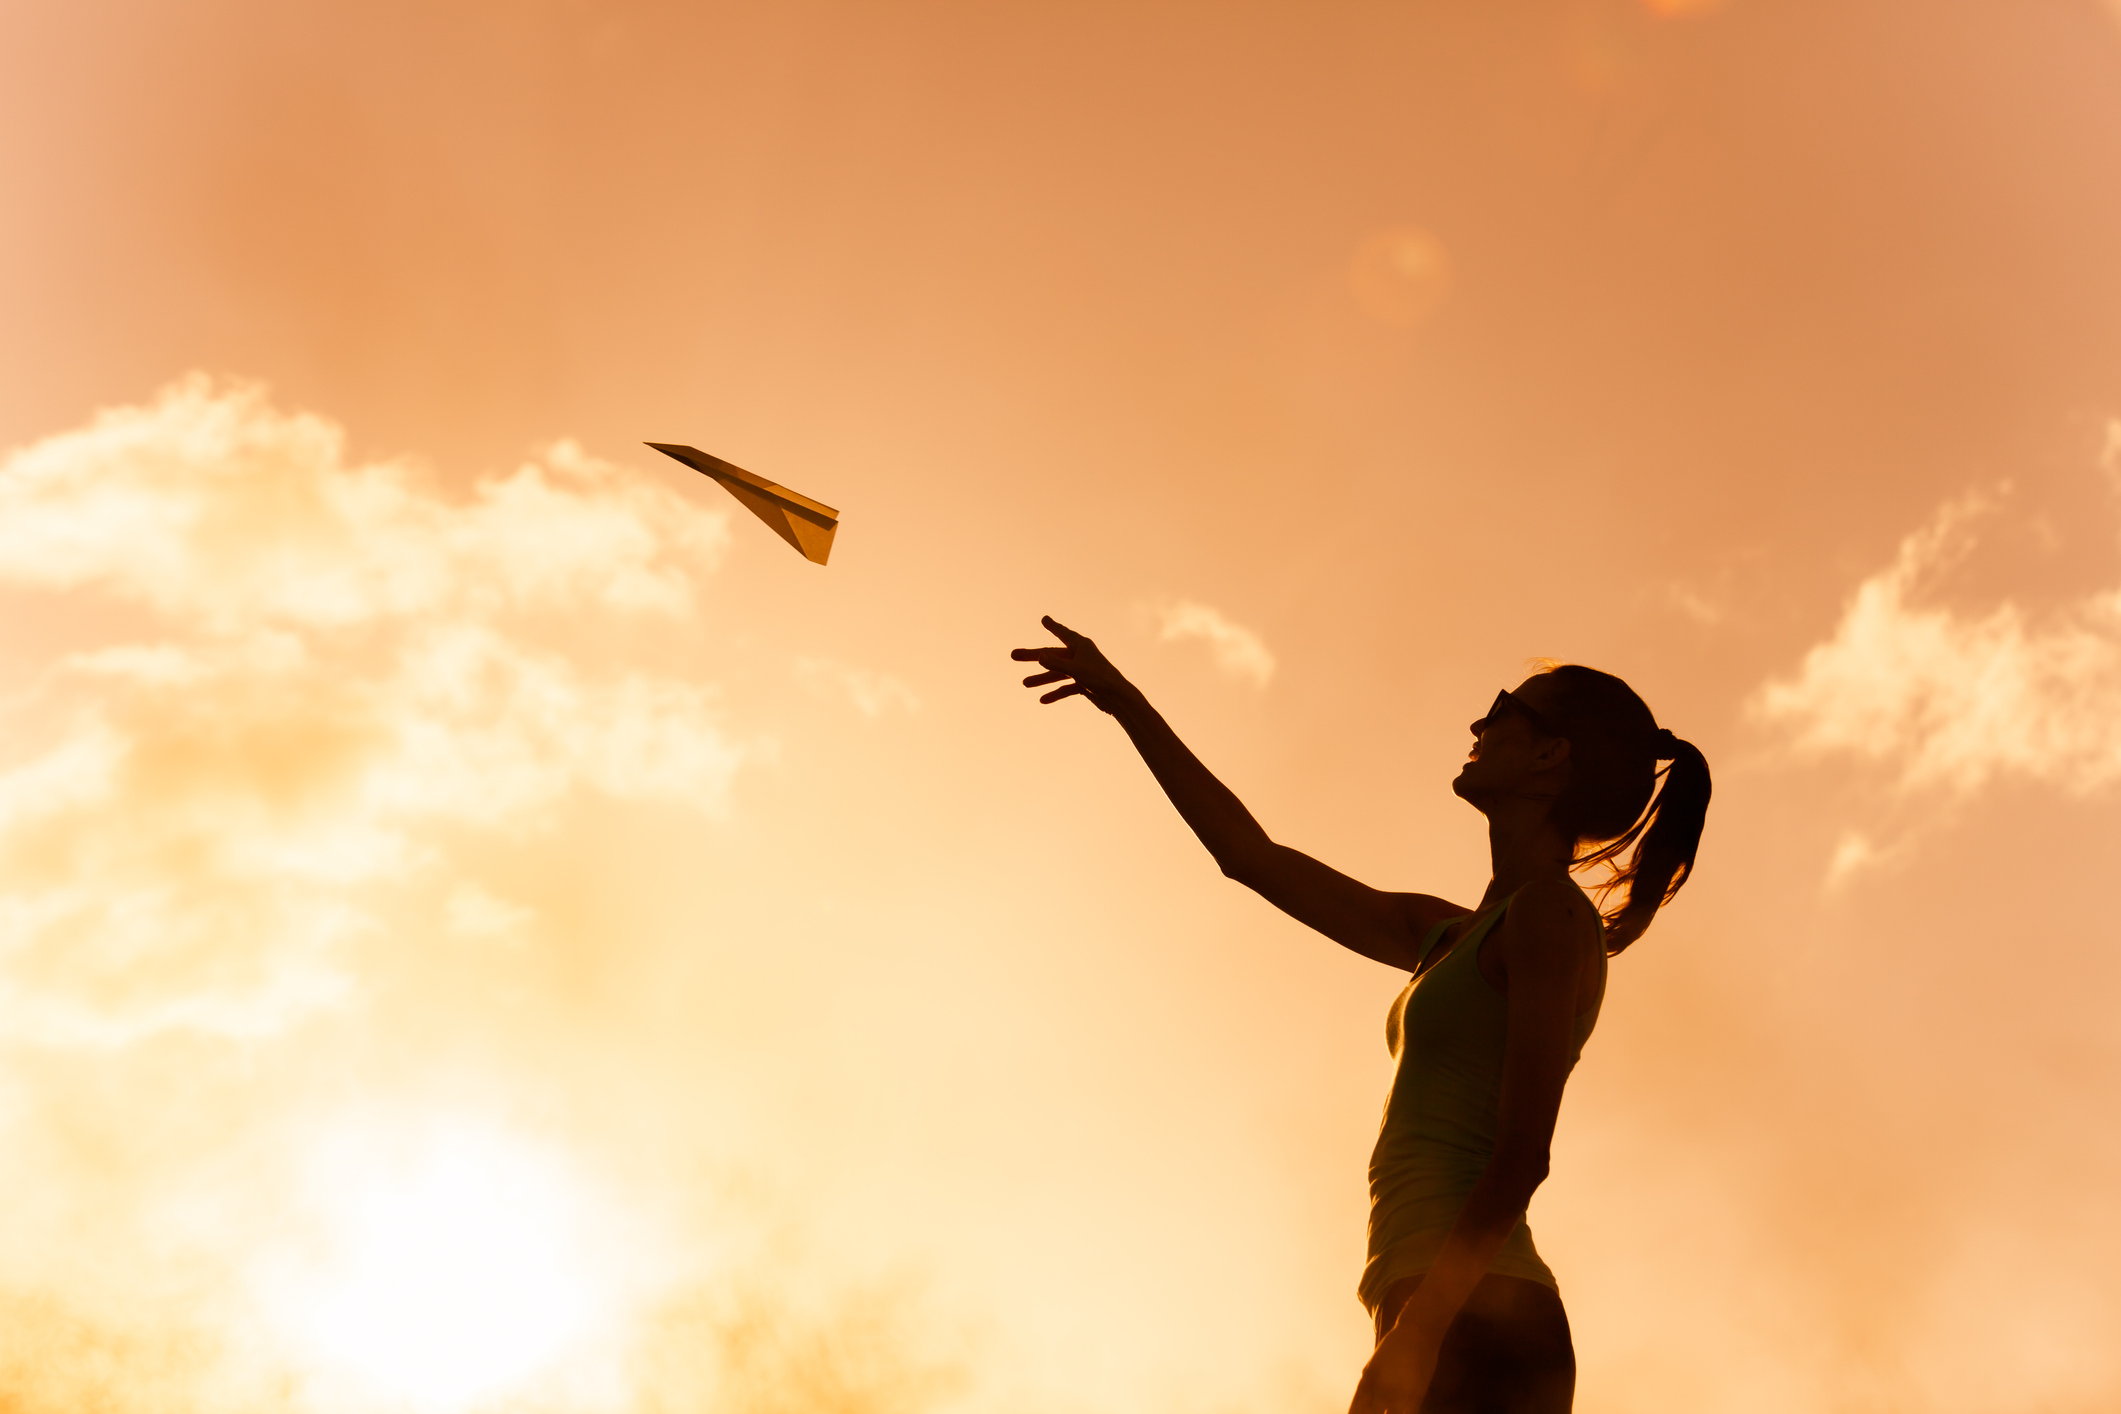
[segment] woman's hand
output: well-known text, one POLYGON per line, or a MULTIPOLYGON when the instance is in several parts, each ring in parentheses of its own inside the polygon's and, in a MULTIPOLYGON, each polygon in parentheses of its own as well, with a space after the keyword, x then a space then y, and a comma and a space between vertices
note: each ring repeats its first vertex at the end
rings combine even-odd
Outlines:
POLYGON ((1418 1414, 1436 1369, 1442 1340, 1441 1333, 1426 1332, 1414 1321, 1402 1319, 1390 1330, 1376 1348, 1363 1371, 1350 1406, 1350 1414, 1418 1414))
POLYGON ((1133 688, 1090 639, 1071 630, 1049 616, 1041 618, 1043 626, 1061 640, 1062 645, 1012 650, 1012 660, 1035 662, 1047 671, 1025 677, 1023 685, 1030 688, 1061 681, 1064 685, 1040 696, 1041 703, 1053 703, 1075 694, 1085 695, 1099 709, 1112 714, 1133 688))

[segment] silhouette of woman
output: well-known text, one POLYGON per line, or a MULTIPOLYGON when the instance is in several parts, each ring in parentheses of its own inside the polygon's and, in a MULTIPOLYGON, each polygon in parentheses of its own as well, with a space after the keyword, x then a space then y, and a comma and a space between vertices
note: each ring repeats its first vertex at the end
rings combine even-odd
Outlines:
POLYGON ((1557 666, 1500 693, 1472 727, 1473 749, 1451 788, 1487 818, 1493 876, 1475 910, 1424 894, 1380 892, 1272 839, 1090 640, 1048 617, 1042 621, 1061 645, 1013 650, 1012 658, 1041 665, 1025 687, 1059 683, 1040 702, 1081 695, 1118 720, 1180 814, 1229 876, 1343 946, 1412 975, 1387 1014, 1387 1042, 1397 1064, 1370 1170, 1369 1249, 1358 1293, 1374 1319, 1377 1344, 1354 1393, 1352 1414, 1560 1414, 1572 1407, 1574 1350, 1554 1277, 1536 1253, 1523 1212, 1548 1170, 1549 1147, 1565 1083, 1599 1015, 1608 958, 1638 939, 1691 871, 1712 787, 1703 754, 1656 725, 1650 710, 1621 679, 1583 666, 1557 666), (1598 894, 1619 904, 1601 915, 1571 874, 1593 864, 1609 869, 1598 894))

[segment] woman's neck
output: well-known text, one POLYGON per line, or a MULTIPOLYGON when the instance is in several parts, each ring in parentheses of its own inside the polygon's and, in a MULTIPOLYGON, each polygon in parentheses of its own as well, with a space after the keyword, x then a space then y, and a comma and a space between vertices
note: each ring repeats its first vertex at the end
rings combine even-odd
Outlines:
POLYGON ((1512 799, 1498 802, 1487 812, 1491 860, 1491 881, 1483 900, 1483 907, 1513 893, 1534 880, 1567 874, 1573 859, 1573 843, 1554 827, 1549 819, 1551 801, 1512 799))

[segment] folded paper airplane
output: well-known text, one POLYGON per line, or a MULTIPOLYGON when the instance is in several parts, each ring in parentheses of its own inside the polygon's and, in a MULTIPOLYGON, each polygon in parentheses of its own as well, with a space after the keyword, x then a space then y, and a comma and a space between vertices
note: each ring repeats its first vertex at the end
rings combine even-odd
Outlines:
POLYGON ((649 446, 696 469, 724 486, 738 501, 808 559, 821 565, 826 564, 838 523, 838 511, 690 446, 647 442, 649 446))

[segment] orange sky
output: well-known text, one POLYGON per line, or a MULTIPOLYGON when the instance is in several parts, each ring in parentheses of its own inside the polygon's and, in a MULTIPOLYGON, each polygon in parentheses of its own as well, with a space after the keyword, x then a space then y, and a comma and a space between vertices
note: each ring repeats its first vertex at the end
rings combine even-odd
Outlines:
POLYGON ((1485 860, 1478 820, 1447 792, 1472 717, 1537 654, 1620 672, 1718 771, 1699 875, 1615 978, 1531 1221, 1571 1305, 1587 1414, 2107 1411, 2121 1401, 2119 962, 2105 880, 2121 819, 2121 22, 2095 0, 1529 0, 1523 4, 299 5, 84 3, 0 7, 0 707, 0 1402, 25 1411, 741 1410, 1330 1411, 1344 1406, 1368 1338, 1354 1294, 1393 976, 1308 934, 1219 877, 1110 724, 1080 704, 1037 710, 1006 657, 1047 611, 1096 636, 1277 836, 1378 885, 1477 896, 1485 860), (811 566, 646 439, 691 442, 843 510, 830 568, 811 566))

